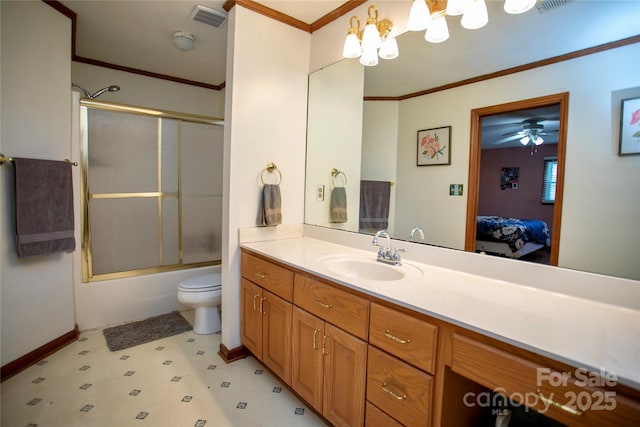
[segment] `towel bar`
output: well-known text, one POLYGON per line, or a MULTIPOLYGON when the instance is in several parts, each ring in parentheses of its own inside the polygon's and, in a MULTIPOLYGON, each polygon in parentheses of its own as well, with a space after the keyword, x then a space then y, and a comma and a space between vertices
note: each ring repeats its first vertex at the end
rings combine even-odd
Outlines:
POLYGON ((345 173, 335 168, 333 168, 330 173, 331 173, 331 180, 333 187, 336 187, 335 180, 336 177, 342 174, 344 183, 343 182, 343 187, 346 186, 347 182, 347 178, 345 173))
MULTIPOLYGON (((15 158, 6 156, 4 154, 0 153, 0 165, 4 164, 6 162, 13 162, 15 158)), ((71 163, 74 166, 78 166, 78 162, 72 162, 68 159, 64 159, 64 161, 71 163)))
POLYGON ((266 172, 273 173, 275 169, 279 176, 277 181, 276 184, 280 184, 282 180, 282 174, 276 165, 272 162, 271 162, 267 164, 267 165, 262 171, 260 175, 260 179, 262 184, 264 185, 265 183, 263 177, 264 173, 266 172))

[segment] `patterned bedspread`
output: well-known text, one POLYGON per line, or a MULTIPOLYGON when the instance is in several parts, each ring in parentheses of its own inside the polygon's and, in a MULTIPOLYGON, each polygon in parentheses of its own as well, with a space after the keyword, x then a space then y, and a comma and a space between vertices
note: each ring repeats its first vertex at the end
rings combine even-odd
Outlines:
POLYGON ((507 243, 513 252, 517 251, 528 242, 538 243, 546 246, 550 246, 550 237, 548 227, 546 222, 538 220, 522 219, 493 216, 477 216, 477 240, 504 242, 507 243))

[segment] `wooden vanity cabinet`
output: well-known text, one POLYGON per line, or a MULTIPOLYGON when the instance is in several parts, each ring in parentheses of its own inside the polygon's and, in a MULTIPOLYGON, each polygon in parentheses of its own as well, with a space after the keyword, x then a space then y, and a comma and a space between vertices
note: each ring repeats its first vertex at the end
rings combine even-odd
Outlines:
POLYGON ((499 390, 504 395, 520 404, 527 404, 529 408, 543 414, 568 426, 600 427, 611 426, 637 426, 640 421, 640 406, 639 402, 617 392, 615 381, 605 384, 606 380, 586 371, 566 366, 560 369, 556 368, 554 361, 539 357, 529 358, 526 351, 509 348, 502 344, 500 349, 481 337, 481 342, 463 331, 452 333, 451 340, 451 357, 450 366, 452 371, 491 390, 499 390))
POLYGON ((268 262, 243 252, 242 258, 241 299, 241 341, 250 352, 289 385, 291 378, 291 342, 292 308, 291 297, 293 289, 293 272, 277 265, 268 262))
POLYGON ((507 396, 529 396, 530 411, 544 412, 544 416, 572 427, 636 426, 640 420, 640 391, 620 386, 606 387, 576 383, 576 369, 563 363, 456 325, 409 310, 271 261, 243 250, 241 273, 241 339, 245 346, 331 424, 337 426, 423 426, 454 427, 476 425, 487 415, 480 405, 468 406, 469 396, 498 391, 507 396), (570 372, 572 378, 560 386, 538 378, 541 369, 554 378, 570 372), (579 407, 596 405, 597 410, 579 407))
POLYGON ((368 320, 368 301, 344 291, 302 275, 295 274, 292 338, 292 373, 291 386, 296 392, 334 426, 359 426, 364 424, 364 411, 367 355, 367 343, 341 328, 343 322, 349 329, 366 333, 368 320))

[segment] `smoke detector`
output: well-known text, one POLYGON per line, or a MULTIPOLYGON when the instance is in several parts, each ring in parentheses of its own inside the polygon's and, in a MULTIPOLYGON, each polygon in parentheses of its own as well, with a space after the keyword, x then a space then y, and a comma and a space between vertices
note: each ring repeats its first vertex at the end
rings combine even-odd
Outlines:
POLYGON ((218 28, 226 21, 227 15, 225 12, 218 11, 201 5, 196 5, 191 14, 190 19, 218 28))

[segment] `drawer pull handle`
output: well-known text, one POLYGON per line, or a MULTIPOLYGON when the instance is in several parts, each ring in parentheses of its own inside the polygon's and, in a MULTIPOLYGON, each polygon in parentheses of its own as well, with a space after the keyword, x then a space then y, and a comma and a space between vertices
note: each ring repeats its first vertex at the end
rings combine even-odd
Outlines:
POLYGON ((404 400, 407 398, 406 394, 404 394, 400 395, 387 388, 387 382, 383 383, 382 388, 383 390, 394 398, 398 400, 404 400))
POLYGON ((265 279, 269 276, 265 273, 259 272, 261 271, 256 271, 255 274, 257 276, 260 278, 265 279))
POLYGON ((264 316, 266 314, 264 310, 263 304, 266 299, 266 298, 262 297, 264 298, 261 298, 260 303, 260 314, 261 312, 264 316))
POLYGON ((256 298, 260 297, 260 295, 259 294, 255 294, 253 297, 253 309, 254 311, 258 311, 256 304, 256 298))
POLYGON ((313 338, 313 349, 316 350, 320 350, 320 349, 317 344, 317 337, 319 330, 315 329, 314 329, 313 338))
POLYGON ((554 407, 558 408, 574 415, 580 416, 584 412, 579 409, 564 405, 544 396, 538 389, 537 391, 537 395, 546 405, 550 405, 554 407))
POLYGON ((332 305, 330 304, 326 304, 321 301, 318 298, 317 300, 316 298, 315 303, 325 308, 332 308, 332 305))
POLYGON ((402 344, 406 344, 410 343, 410 340, 408 339, 405 340, 397 337, 391 334, 389 330, 386 330, 384 334, 385 334, 385 336, 398 343, 402 344))
POLYGON ((322 347, 322 355, 328 355, 328 353, 326 351, 326 341, 329 336, 330 338, 330 334, 327 334, 323 336, 322 347))

